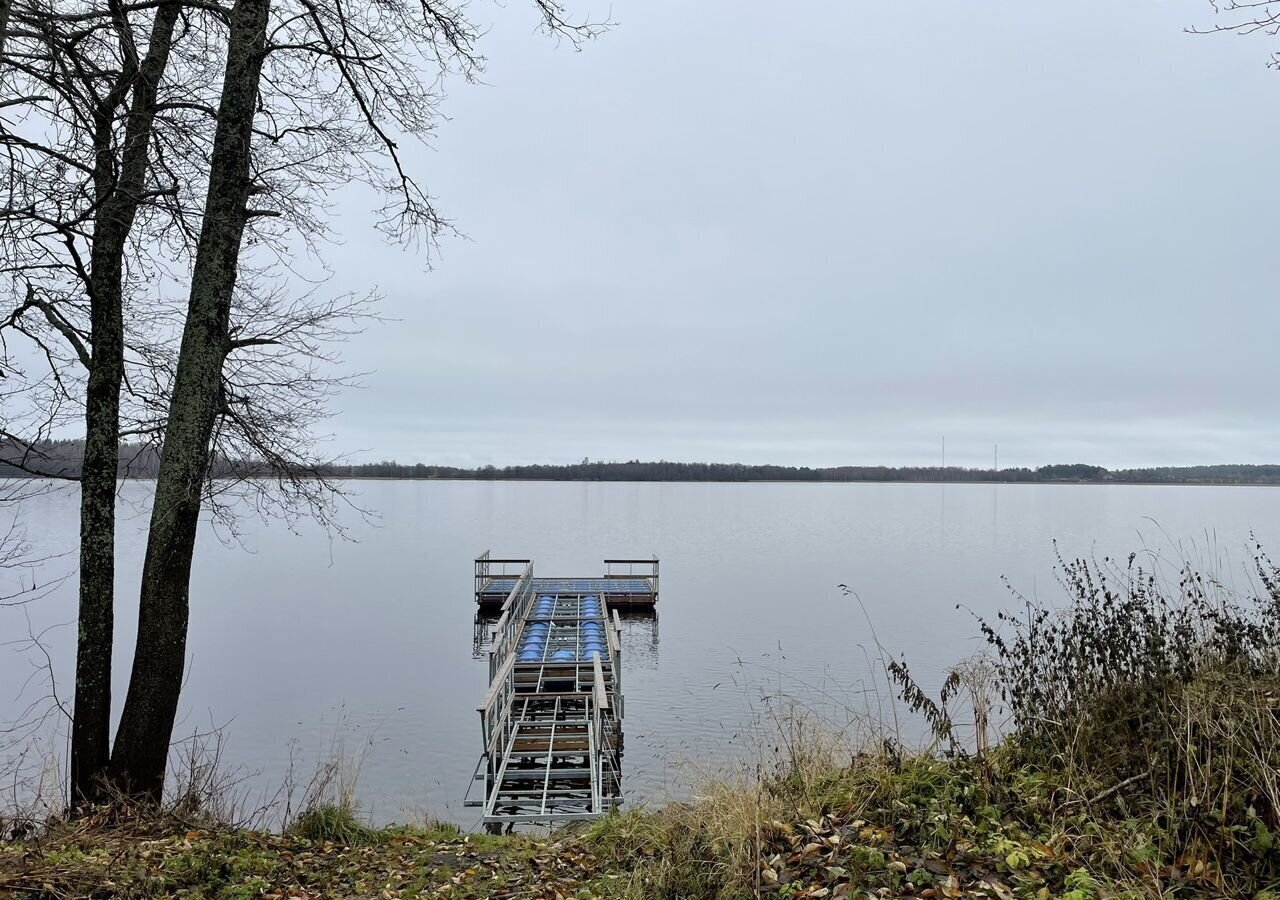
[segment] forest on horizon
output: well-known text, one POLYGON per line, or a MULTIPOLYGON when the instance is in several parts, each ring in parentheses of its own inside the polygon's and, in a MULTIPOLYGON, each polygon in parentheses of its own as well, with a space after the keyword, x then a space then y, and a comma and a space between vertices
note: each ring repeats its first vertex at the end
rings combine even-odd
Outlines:
MULTIPOLYGON (((759 464, 651 461, 594 461, 584 458, 580 463, 486 466, 471 468, 388 461, 365 463, 323 463, 296 474, 339 479, 614 481, 727 482, 793 481, 798 482, 949 482, 1225 484, 1280 484, 1280 464, 1228 464, 1111 469, 1083 463, 1051 464, 1036 467, 978 468, 955 466, 851 466, 814 467, 759 464)), ((50 477, 77 478, 84 449, 80 440, 58 440, 28 446, 0 443, 0 478, 50 477)), ((120 449, 119 477, 153 479, 159 469, 159 447, 125 444, 120 449)), ((268 466, 251 461, 220 458, 212 462, 213 477, 250 477, 269 474, 268 466)))

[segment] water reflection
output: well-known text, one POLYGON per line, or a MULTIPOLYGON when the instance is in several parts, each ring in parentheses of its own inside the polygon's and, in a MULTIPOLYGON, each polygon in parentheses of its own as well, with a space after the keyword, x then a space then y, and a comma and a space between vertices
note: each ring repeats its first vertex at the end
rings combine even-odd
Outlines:
POLYGON ((478 608, 473 621, 472 654, 473 659, 487 659, 492 639, 492 630, 501 614, 497 611, 485 610, 478 608))
POLYGON ((656 609, 627 611, 619 613, 622 626, 621 638, 624 666, 652 670, 657 670, 659 666, 659 617, 656 609))

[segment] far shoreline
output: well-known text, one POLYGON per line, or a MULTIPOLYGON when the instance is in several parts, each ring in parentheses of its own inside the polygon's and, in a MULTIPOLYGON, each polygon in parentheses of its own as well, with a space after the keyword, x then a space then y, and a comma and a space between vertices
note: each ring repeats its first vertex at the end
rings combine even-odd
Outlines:
POLYGON ((976 485, 1032 487, 1045 486, 1067 486, 1130 487, 1144 486, 1167 487, 1280 487, 1280 482, 1268 481, 1141 481, 1062 480, 1052 481, 1026 481, 978 479, 949 479, 927 480, 891 479, 869 480, 765 479, 738 480, 686 479, 591 479, 422 477, 359 475, 331 476, 338 481, 371 481, 484 483, 627 484, 715 484, 740 485, 769 484, 831 486, 873 485, 880 484, 907 485, 976 485))
MULTIPOLYGON (((1045 480, 941 479, 933 480, 903 479, 822 480, 818 479, 602 479, 580 478, 565 479, 508 477, 488 478, 436 476, 417 477, 397 475, 334 474, 323 476, 331 481, 486 483, 559 484, 633 484, 800 485, 826 486, 885 485, 973 485, 1027 487, 1053 486, 1138 487, 1280 487, 1279 481, 1133 480, 1045 480)), ((78 483, 78 478, 58 475, 0 475, 0 483, 46 482, 70 486, 78 483)), ((277 476, 263 475, 214 475, 210 481, 264 481, 277 480, 277 476)), ((152 482, 157 479, 152 474, 140 474, 118 479, 119 483, 130 482, 152 482)))

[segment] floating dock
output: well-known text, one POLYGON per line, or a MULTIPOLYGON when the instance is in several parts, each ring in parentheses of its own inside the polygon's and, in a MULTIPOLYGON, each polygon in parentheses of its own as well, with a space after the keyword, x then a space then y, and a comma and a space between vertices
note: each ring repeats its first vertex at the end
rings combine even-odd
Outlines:
MULTIPOLYGON (((621 801, 621 771, 623 700, 621 677, 621 622, 608 594, 592 586, 603 579, 535 579, 532 561, 525 561, 524 571, 512 580, 493 631, 489 652, 490 686, 479 709, 484 748, 464 805, 483 808, 482 821, 490 832, 520 824, 554 824, 599 817, 621 801)), ((477 559, 477 600, 482 596, 477 559)))
MULTIPOLYGON (((533 591, 540 595, 584 596, 588 594, 605 598, 612 608, 622 610, 651 608, 657 603, 659 586, 659 559, 654 557, 647 559, 604 559, 605 573, 603 577, 551 577, 534 579, 533 591)), ((520 576, 531 563, 530 559, 496 559, 487 551, 475 559, 475 597, 479 606, 495 609, 505 603, 520 576)))

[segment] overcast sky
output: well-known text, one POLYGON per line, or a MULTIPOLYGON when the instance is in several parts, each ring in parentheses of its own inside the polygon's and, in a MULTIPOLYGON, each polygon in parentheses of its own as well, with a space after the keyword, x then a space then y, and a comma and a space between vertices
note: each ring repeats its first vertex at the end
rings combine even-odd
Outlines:
POLYGON ((468 240, 447 239, 428 273, 419 254, 383 245, 369 226, 369 198, 354 191, 336 198, 344 244, 328 253, 336 289, 380 288, 392 323, 373 327, 346 348, 349 367, 370 371, 363 390, 341 397, 332 447, 359 457, 460 464, 648 458, 813 464, 936 464, 945 435, 949 464, 988 465, 998 441, 1002 466, 1078 460, 1108 465, 1280 461, 1274 215, 1280 190, 1272 176, 1280 148, 1280 76, 1265 67, 1280 39, 1188 35, 1183 28, 1215 22, 1206 0, 919 3, 618 0, 609 9, 617 27, 579 52, 537 34, 526 0, 472 4, 489 62, 485 85, 450 84, 436 143, 411 155, 419 175, 468 240))

